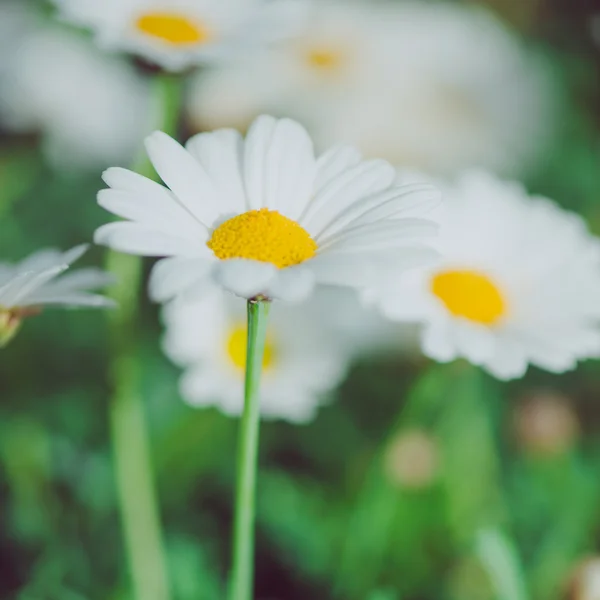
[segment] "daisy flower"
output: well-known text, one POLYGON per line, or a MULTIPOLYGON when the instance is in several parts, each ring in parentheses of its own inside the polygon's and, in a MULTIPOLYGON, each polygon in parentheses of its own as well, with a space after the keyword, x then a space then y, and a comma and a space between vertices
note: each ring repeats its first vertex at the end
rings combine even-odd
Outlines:
MULTIPOLYGON (((326 122, 342 106, 348 103, 356 93, 366 85, 373 85, 378 93, 391 92, 391 82, 395 61, 383 36, 382 18, 392 16, 396 10, 390 7, 386 10, 379 4, 329 0, 321 0, 310 5, 308 23, 298 34, 253 54, 241 58, 236 63, 221 65, 204 71, 193 79, 187 108, 190 119, 199 130, 227 126, 238 126, 244 130, 258 114, 271 112, 294 115, 312 128, 317 137, 326 122)), ((328 146, 340 140, 328 140, 328 146)))
MULTIPOLYGON (((177 300, 166 305, 162 312, 166 330, 163 347, 168 357, 186 370, 180 381, 180 391, 184 400, 194 406, 214 406, 229 415, 240 415, 243 407, 247 328, 245 305, 216 287, 200 299, 189 301, 177 300)), ((306 422, 312 419, 318 407, 347 373, 348 355, 336 338, 308 306, 283 304, 273 308, 268 328, 263 364, 260 404, 262 417, 278 418, 295 422, 306 422)))
POLYGON ((302 3, 297 0, 103 0, 54 0, 63 18, 71 23, 92 29, 100 46, 107 49, 130 52, 172 71, 177 71, 205 62, 225 58, 259 42, 282 36, 301 19, 302 3))
POLYGON ((558 373, 574 368, 578 360, 600 356, 600 242, 589 234, 584 222, 579 216, 562 210, 547 199, 529 196, 519 184, 503 182, 487 174, 474 172, 463 176, 445 196, 445 202, 440 211, 441 228, 437 246, 443 258, 432 267, 407 273, 404 278, 383 283, 377 292, 369 295, 391 319, 423 321, 422 350, 431 358, 443 362, 463 357, 501 379, 520 378, 530 364, 558 373))
POLYGON ((84 268, 68 274, 63 274, 73 262, 82 256, 87 249, 88 245, 80 245, 64 253, 51 249, 40 250, 17 264, 0 263, 0 347, 7 344, 15 334, 23 318, 36 314, 45 306, 62 305, 69 307, 110 307, 114 304, 107 298, 89 291, 112 283, 113 279, 109 274, 94 268, 84 268))
POLYGON ((0 8, 0 123, 10 131, 17 133, 41 132, 43 152, 54 166, 72 171, 74 167, 90 169, 102 168, 114 163, 129 163, 144 136, 150 132, 153 114, 148 83, 136 73, 132 66, 106 56, 79 36, 60 27, 49 26, 38 20, 37 15, 23 5, 3 4, 0 8))
POLYGON ((244 127, 259 113, 291 116, 307 125, 320 149, 342 140, 357 146, 365 155, 381 157, 396 165, 416 168, 440 174, 450 174, 475 165, 505 174, 518 173, 537 161, 547 146, 555 121, 556 87, 544 61, 524 47, 523 43, 491 13, 481 8, 445 2, 352 2, 333 0, 314 2, 310 24, 299 34, 239 62, 199 73, 190 93, 187 110, 195 127, 206 129, 225 126, 244 127))
POLYGON ((164 133, 153 133, 145 142, 152 163, 169 189, 125 169, 111 168, 103 176, 110 189, 99 192, 98 204, 129 221, 106 224, 96 231, 95 242, 132 254, 166 257, 155 266, 149 288, 154 300, 166 301, 179 294, 201 292, 213 280, 232 293, 247 299, 258 297, 296 301, 308 296, 316 283, 363 288, 373 280, 430 261, 436 254, 427 244, 438 228, 432 221, 422 218, 438 201, 438 191, 426 184, 398 185, 394 168, 382 160, 363 161, 356 149, 341 145, 316 158, 307 131, 294 121, 263 116, 255 121, 245 140, 233 129, 200 134, 190 139, 185 149, 164 133))

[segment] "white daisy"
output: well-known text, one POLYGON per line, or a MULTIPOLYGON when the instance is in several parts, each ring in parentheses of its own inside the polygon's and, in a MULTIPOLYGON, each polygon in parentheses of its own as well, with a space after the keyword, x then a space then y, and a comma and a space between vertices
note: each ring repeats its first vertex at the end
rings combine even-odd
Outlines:
POLYGON ((404 278, 382 283, 378 292, 371 295, 390 319, 423 321, 422 350, 429 356, 443 363, 461 357, 483 367, 498 378, 507 379, 523 376, 529 363, 553 372, 561 372, 574 368, 578 360, 600 355, 600 242, 590 235, 583 220, 579 216, 562 210, 544 198, 530 198, 519 184, 502 182, 484 173, 466 174, 447 194, 440 216, 441 228, 437 246, 443 258, 433 267, 408 273, 404 278))
POLYGON ((313 310, 316 319, 326 321, 336 338, 341 340, 354 359, 380 357, 388 359, 392 356, 403 358, 421 356, 419 340, 419 326, 415 323, 393 322, 383 316, 377 308, 362 301, 353 289, 334 286, 321 286, 318 295, 318 302, 311 303, 305 310, 313 310))
POLYGON ((556 88, 544 62, 521 45, 521 41, 490 13, 482 9, 444 2, 420 3, 351 2, 336 0, 314 2, 312 20, 303 33, 234 64, 200 73, 192 87, 187 108, 194 126, 204 129, 228 126, 243 127, 260 112, 290 116, 306 124, 320 149, 340 141, 356 145, 365 155, 383 158, 399 166, 409 166, 437 173, 453 173, 466 167, 479 166, 503 173, 517 173, 536 161, 547 145, 554 122, 556 88))
POLYGON ((107 57, 79 36, 60 27, 44 25, 25 5, 8 4, 0 6, 0 124, 9 130, 19 133, 41 132, 42 146, 46 155, 55 166, 71 170, 76 167, 97 169, 116 163, 129 163, 144 136, 149 133, 153 117, 148 84, 129 64, 107 57))
MULTIPOLYGON (((300 33, 264 50, 241 58, 235 64, 220 66, 203 72, 193 79, 189 96, 188 111, 191 120, 200 130, 226 126, 238 126, 244 130, 258 114, 271 112, 294 115, 308 125, 318 137, 338 110, 352 100, 355 94, 365 86, 373 86, 379 94, 391 92, 395 58, 388 48, 388 41, 382 35, 382 5, 333 0, 322 0, 311 4, 310 20, 300 33)), ((328 139, 327 146, 340 141, 328 139)))
POLYGON ((64 253, 51 249, 39 251, 18 263, 14 264, 0 262, 0 347, 9 341, 16 331, 24 317, 35 314, 40 311, 42 307, 52 305, 62 305, 70 307, 113 307, 113 301, 89 291, 113 283, 113 279, 109 274, 94 268, 84 268, 68 274, 63 274, 73 262, 80 258, 87 249, 88 245, 80 245, 64 253))
MULTIPOLYGON (((227 414, 238 415, 242 413, 247 331, 245 305, 217 288, 209 292, 201 299, 193 301, 177 300, 168 304, 163 311, 166 332, 163 345, 166 354, 177 364, 185 368, 180 384, 181 396, 189 403, 196 406, 215 406, 227 414)), ((264 357, 261 390, 261 414, 266 418, 280 418, 295 422, 306 422, 313 418, 318 407, 345 375, 348 364, 348 356, 322 320, 315 319, 314 311, 308 306, 275 305, 271 312, 264 357)))
POLYGON ((309 295, 316 282, 357 288, 368 286, 373 279, 430 261, 436 254, 426 243, 436 230, 434 222, 419 217, 439 201, 436 189, 426 184, 397 185, 395 169, 381 160, 363 161, 357 150, 346 146, 336 147, 316 159, 308 133, 294 121, 263 116, 254 122, 245 141, 235 130, 221 130, 192 137, 185 149, 164 133, 153 133, 146 141, 146 149, 157 171, 170 190, 125 169, 113 168, 104 173, 104 179, 111 189, 99 192, 98 204, 129 221, 103 225, 95 234, 96 242, 132 254, 170 257, 157 263, 151 281, 151 294, 156 301, 165 301, 181 293, 200 291, 213 280, 240 297, 299 300, 309 295))
POLYGON ((197 64, 222 58, 241 52, 253 44, 282 36, 301 19, 302 3, 295 0, 104 0, 54 0, 66 21, 93 29, 99 44, 106 49, 130 52, 159 65, 168 70, 178 71, 197 64))

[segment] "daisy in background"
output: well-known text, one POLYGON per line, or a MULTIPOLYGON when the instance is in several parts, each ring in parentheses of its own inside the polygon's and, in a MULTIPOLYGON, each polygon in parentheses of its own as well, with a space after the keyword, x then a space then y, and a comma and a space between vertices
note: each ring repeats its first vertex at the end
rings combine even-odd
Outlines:
MULTIPOLYGON (((230 126, 235 126, 245 130, 253 119, 261 113, 291 114, 308 125, 318 140, 325 124, 337 109, 351 101, 353 96, 366 85, 374 86, 378 93, 391 91, 391 78, 396 60, 381 35, 382 25, 381 20, 388 11, 392 16, 396 10, 383 11, 382 5, 348 1, 321 0, 310 5, 307 26, 296 35, 253 54, 243 57, 234 64, 220 65, 203 72, 192 80, 188 105, 189 119, 198 130, 230 126)), ((327 140, 326 144, 330 145, 341 140, 327 140)))
POLYGON ((283 36, 302 19, 302 0, 101 0, 54 0, 65 20, 74 24, 92 29, 100 46, 109 50, 130 52, 169 71, 179 71, 201 63, 224 59, 245 51, 255 45, 283 36))
MULTIPOLYGON (((193 406, 215 406, 228 415, 240 415, 243 408, 244 375, 246 364, 246 341, 247 331, 245 306, 233 296, 216 288, 201 299, 189 301, 179 300, 170 303, 163 309, 163 318, 166 328, 163 347, 168 357, 186 370, 180 381, 180 391, 184 400, 193 406)), ((345 376, 348 366, 348 354, 323 321, 315 318, 315 312, 304 305, 277 305, 272 311, 267 333, 260 401, 261 415, 265 418, 279 418, 295 422, 307 422, 313 418, 318 407, 345 376)), ((310 305, 318 304, 318 295, 310 305)))
POLYGON ((383 316, 377 308, 362 301, 359 295, 353 290, 336 286, 322 286, 318 293, 318 301, 306 303, 305 312, 312 314, 317 321, 326 322, 330 331, 351 356, 353 360, 377 357, 389 360, 391 356, 402 359, 422 357, 419 340, 419 327, 416 323, 392 322, 383 316))
POLYGON ((297 301, 309 296, 316 283, 362 288, 377 280, 433 260, 437 254, 429 247, 429 239, 436 233, 436 225, 424 217, 439 200, 437 190, 427 184, 398 185, 396 170, 383 160, 364 161, 358 151, 348 146, 337 146, 317 158, 306 130, 295 121, 262 116, 255 121, 244 141, 237 131, 225 129, 192 137, 184 148, 166 134, 156 132, 145 141, 149 157, 167 188, 127 170, 112 167, 103 176, 110 189, 99 192, 98 204, 128 221, 106 224, 96 231, 95 242, 132 254, 166 257, 155 265, 149 288, 154 299, 163 302, 181 294, 201 294, 215 282, 228 291, 247 299, 259 297, 297 301))
POLYGON ((544 61, 532 52, 494 16, 482 8, 444 2, 423 3, 322 0, 313 4, 309 25, 298 35, 249 56, 234 65, 225 65, 198 74, 191 87, 187 108, 191 122, 200 130, 229 126, 244 129, 255 116, 262 113, 290 116, 306 124, 320 150, 340 141, 356 145, 367 156, 379 156, 399 166, 416 168, 439 174, 450 174, 475 165, 505 174, 515 174, 535 163, 547 146, 555 120, 556 87, 544 61))
POLYGON ((390 319, 423 322, 422 349, 431 358, 443 362, 463 357, 501 379, 522 377, 530 364, 558 373, 574 368, 578 360, 600 356, 600 242, 589 233, 584 222, 579 216, 561 209, 547 199, 529 196, 519 184, 504 182, 482 172, 473 172, 463 176, 451 189, 446 190, 444 204, 440 211, 440 235, 436 244, 443 259, 430 268, 416 270, 401 279, 384 281, 376 293, 369 295, 390 319))
POLYGON ((77 270, 72 273, 64 274, 71 264, 80 258, 87 249, 88 245, 80 245, 64 253, 53 249, 42 250, 15 264, 0 262, 0 347, 5 346, 17 332, 23 318, 37 314, 46 306, 59 305, 70 307, 91 307, 98 308, 113 307, 113 302, 107 298, 89 291, 111 284, 114 280, 109 274, 94 268, 85 268, 77 270))
POLYGON ((8 130, 17 133, 42 133, 42 149, 51 163, 57 167, 71 170, 75 168, 96 169, 117 163, 129 163, 144 136, 149 132, 154 110, 151 103, 148 83, 128 64, 107 57, 79 36, 60 27, 47 25, 30 9, 23 4, 10 3, 0 5, 0 124, 8 130))

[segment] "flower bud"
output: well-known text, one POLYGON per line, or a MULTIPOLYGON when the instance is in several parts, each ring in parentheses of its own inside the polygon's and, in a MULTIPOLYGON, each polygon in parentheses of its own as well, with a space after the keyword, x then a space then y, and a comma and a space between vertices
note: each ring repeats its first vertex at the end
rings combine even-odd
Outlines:
POLYGON ((17 333, 21 323, 21 319, 15 312, 4 309, 0 309, 0 348, 4 348, 14 338, 17 333))
POLYGON ((529 452, 540 455, 556 455, 563 454, 571 448, 579 435, 580 427, 578 419, 569 398, 556 391, 545 391, 541 390, 532 393, 522 401, 515 411, 514 416, 514 427, 519 445, 529 452))
POLYGON ((420 489, 431 485, 437 475, 438 467, 438 450, 436 441, 431 435, 424 431, 416 429, 412 429, 401 433, 392 440, 387 449, 384 456, 384 466, 385 472, 391 483, 397 486, 414 489, 420 489))

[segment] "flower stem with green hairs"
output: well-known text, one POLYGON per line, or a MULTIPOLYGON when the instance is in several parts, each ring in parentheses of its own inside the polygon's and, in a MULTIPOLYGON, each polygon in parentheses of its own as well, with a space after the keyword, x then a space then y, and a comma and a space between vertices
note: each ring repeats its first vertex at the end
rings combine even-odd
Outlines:
MULTIPOLYGON (((117 277, 118 283, 113 289, 112 296, 119 306, 110 316, 111 369, 110 374, 113 391, 110 406, 110 420, 118 500, 121 516, 126 553, 134 591, 132 597, 138 600, 170 600, 170 593, 159 507, 154 484, 149 440, 143 399, 139 390, 140 368, 138 355, 137 318, 142 278, 142 262, 139 257, 122 254, 111 250, 107 254, 106 267, 117 277)), ((160 127, 169 134, 175 134, 179 117, 181 81, 178 77, 166 74, 156 76, 155 93, 160 103, 161 115, 160 127)), ((144 156, 134 170, 150 178, 157 178, 149 159, 144 156)))
POLYGON ((270 302, 265 300, 250 300, 247 305, 248 323, 247 351, 244 408, 240 427, 233 536, 233 555, 230 584, 230 600, 250 600, 253 596, 254 562, 254 533, 256 490, 257 464, 260 418, 260 396, 259 391, 265 345, 267 324, 270 302))

